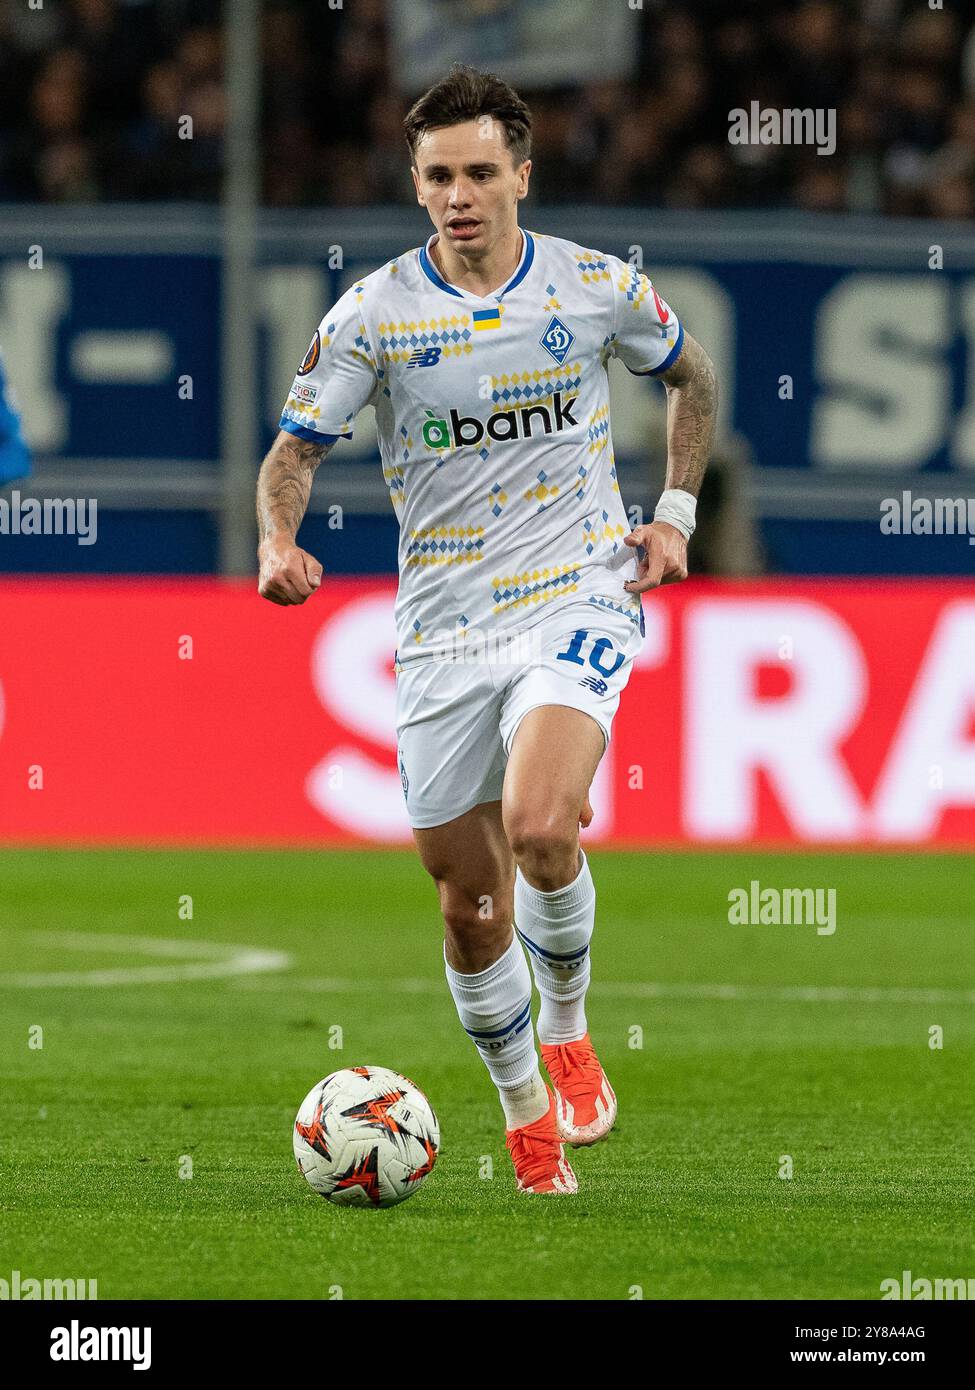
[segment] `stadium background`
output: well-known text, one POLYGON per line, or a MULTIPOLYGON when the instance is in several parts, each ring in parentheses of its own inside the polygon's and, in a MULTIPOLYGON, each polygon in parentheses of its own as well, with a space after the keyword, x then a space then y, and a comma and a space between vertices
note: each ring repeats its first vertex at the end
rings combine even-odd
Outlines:
MULTIPOLYGON (((535 171, 524 224, 641 261, 716 360, 723 388, 719 436, 693 552, 696 573, 714 581, 646 597, 651 634, 595 790, 601 803, 591 837, 624 841, 971 841, 975 832, 975 753, 967 739, 972 684, 968 537, 883 533, 883 498, 967 496, 975 460, 971 274, 975 266, 975 30, 953 13, 893 1, 608 6, 595 40, 589 4, 454 3, 244 6, 225 36, 218 5, 74 0, 35 11, 0 9, 5 80, 0 166, 0 341, 34 461, 30 496, 97 499, 97 537, 0 535, 0 574, 241 577, 254 572, 253 484, 292 372, 321 313, 355 278, 428 235, 424 211, 414 205, 399 123, 409 101, 453 56, 496 62, 526 89, 535 113, 535 171), (728 112, 752 104, 836 109, 837 148, 728 143, 728 112), (722 625, 717 649, 707 624, 730 603, 741 620, 722 625), (641 788, 625 782, 633 764, 648 769, 641 788), (754 587, 721 588, 727 577, 751 577, 754 587)), ((371 410, 320 470, 302 539, 334 577, 307 611, 280 618, 230 586, 188 585, 165 620, 190 635, 206 623, 192 679, 149 634, 172 589, 30 584, 5 588, 0 757, 8 775, 0 832, 13 840, 185 838, 215 842, 409 838, 393 757, 391 650, 397 527, 376 452, 371 410), (272 734, 284 771, 269 820, 260 779, 242 774, 238 746, 268 735, 263 691, 241 679, 241 653, 256 663, 272 643, 297 716, 272 734), (229 696, 209 749, 215 776, 185 804, 187 731, 211 724, 214 682, 229 696), (74 761, 44 798, 20 786, 42 715, 53 759, 74 761), (120 741, 155 750, 140 778, 111 751, 120 741), (63 629, 67 601, 93 655, 87 663, 63 629), (130 687, 132 698, 105 720, 107 690, 130 687), (142 659, 122 628, 132 606, 142 659)), ((613 370, 613 438, 624 503, 648 516, 663 479, 664 390, 613 370)))
MULTIPOLYGON (((967 854, 975 844, 975 592, 968 535, 884 534, 884 498, 969 498, 975 458, 975 27, 958 7, 884 0, 643 0, 386 0, 219 6, 206 0, 0 0, 0 348, 34 461, 0 496, 98 500, 98 540, 0 533, 0 917, 6 1191, 0 1268, 99 1275, 102 1297, 325 1297, 336 1280, 354 1297, 649 1297, 875 1298, 883 1276, 971 1274, 972 892, 967 854), (593 790, 599 921, 591 1022, 624 1107, 614 1144, 577 1162, 599 1250, 566 1213, 518 1209, 503 1184, 471 1182, 485 1153, 504 1171, 495 1099, 454 1020, 441 972, 436 893, 412 852, 395 761, 392 668, 396 526, 367 417, 320 469, 301 542, 326 564, 323 590, 297 611, 260 603, 255 592, 253 485, 295 367, 322 312, 354 278, 429 235, 426 213, 414 205, 399 120, 410 99, 454 57, 496 68, 520 86, 535 111, 535 170, 523 224, 642 262, 717 363, 724 398, 688 583, 645 596, 648 637, 593 790), (388 1216, 398 1233, 309 1216, 286 1150, 293 1109, 316 1075, 365 1058, 414 1074, 442 1113, 445 1153, 424 1195, 388 1216), (837 890, 839 929, 728 925, 728 891, 751 882, 837 890), (728 143, 728 111, 751 105, 836 108, 837 150, 728 143), (346 1028, 345 1052, 323 1047, 324 1024, 346 1028), (174 1184, 176 1157, 189 1155, 197 1180, 174 1184), (781 1156, 794 1156, 797 1182, 781 1182, 781 1156), (23 1046, 41 1019, 44 1051, 23 1046)), ((623 500, 649 516, 663 479, 664 390, 613 372, 613 428, 623 500)))

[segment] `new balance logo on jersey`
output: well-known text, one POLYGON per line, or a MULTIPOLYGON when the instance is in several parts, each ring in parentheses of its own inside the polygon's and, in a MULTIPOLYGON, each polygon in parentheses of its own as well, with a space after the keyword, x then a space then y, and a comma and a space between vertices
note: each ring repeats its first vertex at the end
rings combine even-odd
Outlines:
POLYGON ((442 352, 442 347, 428 347, 415 350, 407 362, 407 369, 418 367, 432 367, 439 362, 442 352))
POLYGON ((592 690, 596 695, 600 696, 605 695, 608 689, 608 685, 606 681, 593 677, 587 677, 579 681, 579 684, 592 690))
POLYGON ((429 417, 422 427, 422 437, 428 448, 440 450, 452 447, 477 445, 486 436, 497 442, 533 437, 534 422, 539 421, 537 433, 560 433, 579 424, 571 412, 578 398, 574 396, 563 402, 563 394, 558 390, 552 397, 553 412, 548 406, 538 404, 495 413, 485 424, 475 417, 462 417, 455 408, 450 411, 449 419, 435 416, 431 410, 426 411, 429 417))

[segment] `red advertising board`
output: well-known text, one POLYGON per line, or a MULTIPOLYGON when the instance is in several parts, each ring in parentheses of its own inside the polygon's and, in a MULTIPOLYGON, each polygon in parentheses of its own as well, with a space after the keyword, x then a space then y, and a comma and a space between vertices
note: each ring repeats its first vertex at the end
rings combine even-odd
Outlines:
MULTIPOLYGON (((0 581, 0 841, 7 843, 322 844, 411 840, 395 750, 393 580, 332 579, 303 608, 283 609, 259 600, 252 582, 22 579, 0 581)), ((737 583, 694 581, 644 596, 647 639, 627 688, 591 795, 596 818, 585 840, 611 844, 975 845, 975 582, 761 581, 737 583)))

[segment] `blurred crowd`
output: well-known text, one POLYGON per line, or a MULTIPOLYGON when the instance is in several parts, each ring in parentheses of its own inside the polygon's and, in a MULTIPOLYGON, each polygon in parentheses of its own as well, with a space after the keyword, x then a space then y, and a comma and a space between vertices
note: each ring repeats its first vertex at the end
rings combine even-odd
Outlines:
MULTIPOLYGON (((521 90, 535 115, 533 198, 550 203, 593 201, 671 208, 791 207, 966 219, 975 217, 975 19, 961 20, 961 4, 933 10, 924 0, 643 0, 636 72, 627 82, 595 80, 569 90, 521 90), (835 108, 837 152, 826 158, 807 146, 731 144, 728 114, 755 101, 763 108, 835 108)), ((127 199, 216 199, 220 194, 225 116, 220 0, 51 0, 34 10, 23 0, 0 0, 0 201, 82 202, 127 199)), ((360 205, 413 200, 401 120, 416 91, 398 69, 389 31, 388 0, 348 0, 337 10, 325 0, 264 0, 263 27, 263 197, 270 206, 360 205)), ((594 23, 601 6, 618 0, 593 0, 594 23)))

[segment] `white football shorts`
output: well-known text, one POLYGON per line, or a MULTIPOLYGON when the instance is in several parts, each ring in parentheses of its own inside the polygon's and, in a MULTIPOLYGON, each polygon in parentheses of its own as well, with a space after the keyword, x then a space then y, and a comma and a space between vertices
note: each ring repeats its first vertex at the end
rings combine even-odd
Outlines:
POLYGON ((398 763, 411 827, 422 829, 444 824, 482 803, 500 800, 507 761, 520 720, 533 708, 549 704, 570 706, 591 715, 603 732, 605 753, 620 697, 644 638, 644 623, 612 607, 609 599, 567 604, 523 631, 507 647, 469 649, 459 658, 407 662, 398 666, 396 681, 398 763))

